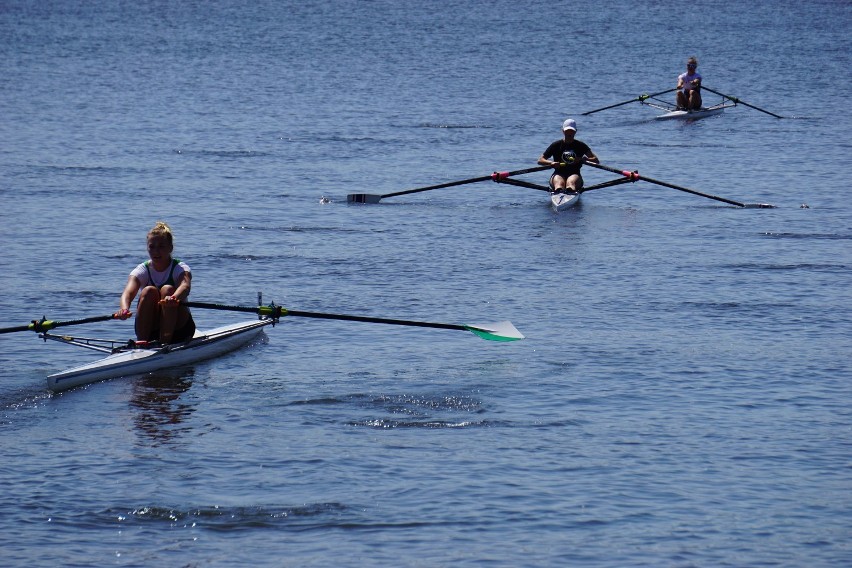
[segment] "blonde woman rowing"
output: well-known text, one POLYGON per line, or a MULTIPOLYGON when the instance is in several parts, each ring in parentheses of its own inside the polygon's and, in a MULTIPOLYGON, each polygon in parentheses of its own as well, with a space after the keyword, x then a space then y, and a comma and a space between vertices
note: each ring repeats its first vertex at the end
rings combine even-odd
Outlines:
POLYGON ((121 319, 128 319, 132 315, 130 307, 135 297, 139 295, 136 313, 135 330, 138 341, 158 341, 162 344, 167 344, 185 341, 193 337, 196 327, 189 309, 179 304, 187 299, 191 288, 191 271, 187 264, 178 259, 172 258, 173 246, 173 235, 168 225, 160 221, 147 233, 147 249, 150 259, 138 265, 130 274, 126 285, 120 299, 120 309, 115 315, 121 319))

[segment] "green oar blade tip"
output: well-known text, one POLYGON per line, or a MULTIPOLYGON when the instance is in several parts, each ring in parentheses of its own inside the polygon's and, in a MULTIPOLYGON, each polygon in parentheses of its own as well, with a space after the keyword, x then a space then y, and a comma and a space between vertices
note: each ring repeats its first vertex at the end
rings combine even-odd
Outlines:
POLYGON ((470 324, 463 326, 469 331, 486 340, 497 341, 517 341, 525 338, 525 336, 519 332, 511 322, 506 321, 489 324, 470 324))

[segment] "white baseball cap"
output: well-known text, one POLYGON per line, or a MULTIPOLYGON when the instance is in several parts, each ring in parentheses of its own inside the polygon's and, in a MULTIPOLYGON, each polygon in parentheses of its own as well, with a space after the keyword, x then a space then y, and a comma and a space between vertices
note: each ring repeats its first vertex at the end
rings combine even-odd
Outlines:
POLYGON ((562 126, 562 130, 564 131, 569 130, 577 131, 577 128, 575 120, 569 118, 564 121, 562 126))

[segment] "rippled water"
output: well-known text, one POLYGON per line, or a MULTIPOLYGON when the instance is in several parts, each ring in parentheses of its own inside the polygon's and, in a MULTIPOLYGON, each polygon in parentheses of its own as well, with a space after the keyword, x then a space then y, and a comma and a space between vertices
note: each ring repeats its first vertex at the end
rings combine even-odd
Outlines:
MULTIPOLYGON (((5 79, 0 97, 0 235, 0 328, 42 317, 61 320, 113 312, 129 270, 145 257, 144 232, 161 217, 175 228, 177 254, 193 267, 193 300, 252 305, 257 294, 293 309, 455 323, 511 320, 528 338, 520 343, 491 343, 461 332, 287 317, 256 344, 218 359, 162 374, 113 380, 53 396, 44 377, 97 356, 19 333, 0 336, 1 541, 4 565, 513 566, 841 566, 852 562, 849 540, 852 310, 849 300, 852 228, 843 167, 851 150, 843 78, 850 62, 849 3, 829 1, 749 6, 722 0, 684 9, 683 3, 627 1, 599 8, 495 2, 333 2, 316 5, 276 2, 142 3, 7 2, 0 7, 0 59, 5 79), (348 192, 381 194, 532 166, 568 115, 604 163, 736 201, 774 203, 776 209, 744 209, 644 182, 590 192, 574 210, 553 214, 538 191, 484 182, 388 199, 377 205, 346 205, 348 192), (689 54, 698 55, 707 86, 790 118, 779 120, 742 106, 694 123, 654 122, 655 111, 634 103, 584 117, 580 113, 669 87, 689 54)), ((89 336, 127 338, 132 324, 115 322, 73 329, 89 336)), ((237 314, 196 310, 200 328, 240 320, 237 314)), ((615 177, 584 169, 588 184, 615 177)), ((523 178, 545 184, 545 172, 523 178)))

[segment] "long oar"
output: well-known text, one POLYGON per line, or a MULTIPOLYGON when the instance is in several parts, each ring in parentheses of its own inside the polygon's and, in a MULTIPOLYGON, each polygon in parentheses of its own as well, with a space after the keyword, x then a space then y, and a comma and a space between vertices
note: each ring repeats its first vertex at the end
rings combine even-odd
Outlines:
POLYGON ((628 178, 632 181, 642 180, 659 185, 722 202, 744 208, 774 208, 774 205, 768 204, 751 203, 747 204, 721 197, 701 192, 681 186, 658 180, 645 176, 640 176, 637 171, 631 171, 623 170, 604 165, 586 161, 585 164, 600 169, 620 174, 628 178))
POLYGON ((24 331, 42 332, 59 327, 106 321, 114 319, 118 319, 114 313, 109 315, 97 316, 75 320, 61 321, 54 321, 43 318, 40 320, 34 320, 28 325, 4 328, 0 328, 0 334, 24 331))
MULTIPOLYGON (((534 189, 554 193, 554 190, 550 187, 519 180, 507 179, 495 180, 501 183, 534 189)), ((580 194, 585 192, 630 182, 635 181, 634 179, 620 178, 608 181, 585 187, 580 190, 580 194)))
POLYGON ((590 111, 582 113, 583 116, 588 115, 605 110, 613 108, 634 102, 642 102, 649 98, 652 98, 664 94, 672 92, 677 90, 676 86, 675 88, 668 89, 657 93, 640 95, 639 97, 590 111))
POLYGON ((347 195, 347 202, 354 203, 367 203, 372 204, 379 203, 381 199, 390 197, 456 186, 473 183, 504 178, 510 176, 535 172, 553 168, 551 166, 539 166, 520 170, 505 172, 495 172, 489 175, 472 178, 413 189, 380 195, 372 194, 351 194, 347 195))
POLYGON ((521 180, 517 180, 509 178, 504 178, 500 179, 495 179, 496 182, 511 185, 544 191, 552 192, 551 188, 542 185, 529 182, 521 180))
POLYGON ((736 104, 741 104, 780 119, 784 117, 771 112, 760 108, 745 102, 740 99, 736 97, 724 94, 714 90, 702 85, 701 88, 702 89, 718 95, 728 99, 732 101, 736 104))
POLYGON ((456 330, 469 331, 486 340, 501 341, 511 341, 524 339, 523 335, 508 321, 489 324, 453 324, 403 320, 338 314, 289 310, 279 306, 237 306, 198 302, 183 302, 182 305, 195 308, 254 313, 263 316, 276 318, 286 316, 339 320, 407 326, 424 327, 456 330))
POLYGON ((618 179, 612 180, 585 187, 580 190, 580 193, 584 193, 590 191, 613 186, 632 182, 636 180, 629 178, 620 178, 618 179))

